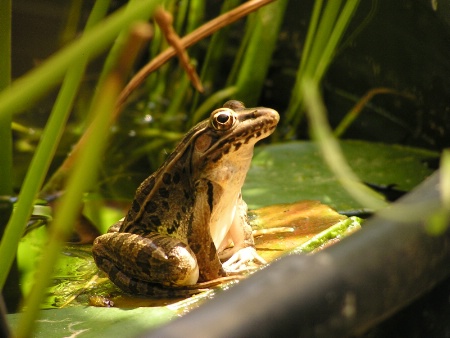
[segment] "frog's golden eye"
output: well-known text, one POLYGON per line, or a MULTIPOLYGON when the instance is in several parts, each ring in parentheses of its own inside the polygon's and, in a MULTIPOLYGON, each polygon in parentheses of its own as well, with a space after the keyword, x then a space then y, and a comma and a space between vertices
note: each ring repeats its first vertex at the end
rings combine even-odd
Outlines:
POLYGON ((236 114, 234 111, 228 108, 220 108, 215 110, 214 110, 211 115, 210 122, 212 127, 216 130, 227 130, 231 128, 235 123, 237 119, 236 114))

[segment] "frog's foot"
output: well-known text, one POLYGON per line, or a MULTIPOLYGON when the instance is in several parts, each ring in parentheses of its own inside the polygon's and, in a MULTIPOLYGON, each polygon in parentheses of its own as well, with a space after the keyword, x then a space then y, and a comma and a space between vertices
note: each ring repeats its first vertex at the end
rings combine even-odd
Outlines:
POLYGON ((228 249, 221 253, 220 258, 222 259, 227 257, 231 253, 231 257, 227 260, 222 265, 224 269, 227 273, 235 273, 240 272, 251 269, 256 269, 257 267, 254 263, 263 265, 267 263, 262 257, 258 255, 255 248, 251 246, 243 248, 237 250, 233 250, 234 248, 228 249))
POLYGON ((197 283, 198 284, 188 285, 183 287, 179 287, 188 290, 196 289, 199 290, 203 290, 215 287, 217 286, 228 282, 240 280, 245 278, 245 276, 237 275, 229 275, 231 276, 227 276, 219 277, 215 279, 209 281, 197 283))

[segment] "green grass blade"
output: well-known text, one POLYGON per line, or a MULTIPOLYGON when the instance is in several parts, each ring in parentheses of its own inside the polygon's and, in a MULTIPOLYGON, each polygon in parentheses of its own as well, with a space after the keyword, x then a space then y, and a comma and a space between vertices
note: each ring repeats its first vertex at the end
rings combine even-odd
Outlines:
POLYGON ((300 87, 302 82, 302 78, 304 75, 305 68, 307 63, 310 58, 311 49, 315 42, 315 36, 318 28, 320 16, 321 12, 322 12, 323 0, 315 1, 312 15, 311 20, 308 27, 305 43, 300 62, 300 65, 297 71, 295 84, 292 90, 292 94, 290 100, 286 113, 286 120, 291 121, 295 115, 295 114, 299 114, 301 103, 300 87))
MULTIPOLYGON (((24 232, 27 221, 32 211, 34 201, 43 182, 60 139, 64 131, 64 126, 70 113, 72 105, 87 64, 88 56, 86 55, 74 63, 66 75, 60 91, 41 139, 24 180, 15 211, 10 220, 7 226, 3 237, 0 243, 0 255, 2 258, 2 264, 0 270, 0 289, 3 287, 17 251, 18 242, 24 232)), ((106 14, 109 4, 109 0, 102 0, 96 2, 89 20, 86 26, 86 31, 90 30, 92 26, 106 14)))
POLYGON ((43 181, 60 138, 63 133, 65 121, 67 120, 72 102, 83 73, 83 67, 80 67, 84 60, 80 60, 77 64, 73 65, 72 71, 69 72, 64 82, 54 108, 32 161, 26 175, 19 197, 15 210, 6 228, 0 244, 0 255, 2 258, 2 264, 0 270, 0 289, 4 285, 10 268, 16 253, 19 240, 24 232, 27 221, 31 213, 34 201, 43 181))
POLYGON ((337 140, 334 136, 326 118, 326 110, 321 99, 319 94, 318 83, 309 79, 305 79, 302 88, 313 138, 317 141, 323 155, 324 159, 337 178, 350 195, 364 207, 375 210, 379 210, 387 205, 383 200, 370 189, 361 183, 359 179, 346 161, 340 148, 337 140))
POLYGON ((95 111, 95 116, 90 131, 96 130, 90 133, 86 140, 85 145, 80 151, 67 185, 67 189, 60 202, 59 206, 56 210, 49 237, 49 242, 40 260, 39 266, 36 272, 36 281, 26 302, 25 311, 20 318, 16 337, 29 337, 36 324, 35 320, 42 302, 45 296, 45 290, 53 273, 53 269, 62 248, 62 240, 67 237, 74 223, 76 216, 80 209, 83 194, 91 185, 96 176, 95 173, 101 161, 101 155, 105 147, 108 134, 109 123, 116 99, 121 89, 120 81, 109 81, 108 78, 105 82, 105 87, 91 111, 91 116, 95 111))
POLYGON ((223 102, 228 98, 234 96, 237 91, 237 87, 228 87, 216 92, 205 100, 201 106, 196 110, 192 116, 192 121, 195 123, 199 122, 202 119, 207 117, 208 113, 211 113, 214 108, 220 107, 223 102))
POLYGON ((250 41, 253 34, 254 29, 256 25, 256 13, 251 13, 247 18, 244 36, 241 41, 238 51, 234 57, 233 65, 229 74, 227 78, 226 87, 232 86, 236 83, 243 60, 250 41))
POLYGON ((293 88, 291 99, 287 112, 286 122, 296 126, 300 121, 303 99, 301 88, 303 79, 306 76, 312 76, 315 72, 317 65, 322 54, 328 43, 329 37, 333 30, 335 22, 336 22, 342 2, 342 0, 338 0, 334 1, 330 1, 329 0, 322 13, 322 7, 320 2, 314 5, 313 16, 309 26, 307 36, 311 39, 308 43, 305 55, 303 52, 299 68, 297 72, 296 82, 293 88), (311 29, 313 33, 308 33, 311 29), (320 13, 322 14, 318 20, 320 13))
POLYGON ((64 45, 74 39, 78 33, 78 27, 82 11, 83 0, 70 0, 69 9, 67 12, 64 29, 62 31, 60 35, 59 41, 60 45, 64 45))
POLYGON ((296 79, 287 111, 284 124, 290 128, 289 138, 295 132, 296 127, 301 121, 303 105, 303 90, 302 92, 303 80, 306 77, 311 77, 319 83, 323 77, 334 56, 337 47, 354 12, 359 4, 359 0, 347 0, 342 7, 342 0, 329 1, 322 12, 322 1, 317 1, 314 8, 301 61, 297 72, 296 79))
POLYGON ((200 24, 203 19, 205 11, 205 6, 206 4, 204 0, 193 0, 191 1, 190 2, 190 6, 188 14, 188 21, 186 30, 186 34, 194 30, 200 24))
POLYGON ((330 36, 328 42, 322 52, 317 65, 314 72, 314 80, 320 81, 324 75, 325 72, 331 62, 337 47, 337 46, 341 39, 359 3, 359 0, 348 0, 345 4, 343 9, 337 21, 335 26, 332 31, 330 36))
POLYGON ((11 0, 0 0, 0 89, 6 88, 10 85, 11 79, 11 0))
POLYGON ((445 149, 442 154, 441 159, 441 166, 440 164, 441 170, 440 168, 441 172, 440 174, 441 178, 441 191, 442 201, 445 209, 449 212, 450 212, 450 149, 445 149))
MULTIPOLYGON (((314 46, 315 37, 320 21, 319 22, 321 11, 322 13, 323 0, 315 1, 312 15, 310 23, 308 27, 307 35, 306 36, 305 43, 300 62, 300 67, 298 72, 297 77, 304 72, 305 66, 311 52, 312 46, 314 46)), ((295 87, 293 92, 299 92, 295 91, 295 87)), ((300 83, 299 81, 295 83, 300 83)))
MULTIPOLYGON (((10 86, 11 79, 11 0, 0 0, 0 91, 10 86)), ((0 171, 0 195, 11 195, 13 191, 12 184, 12 137, 11 128, 12 116, 4 114, 6 115, 0 115, 0 171)))
POLYGON ((33 104, 41 96, 60 82, 64 74, 70 66, 87 53, 92 57, 97 56, 108 47, 120 31, 132 23, 138 20, 145 20, 153 10, 161 1, 155 0, 140 0, 130 10, 120 9, 94 28, 90 33, 85 35, 81 38, 55 54, 47 60, 40 66, 19 79, 13 82, 10 88, 0 93, 0 118, 5 115, 10 115, 21 111, 33 104))
POLYGON ((310 76, 315 73, 315 70, 323 52, 329 43, 329 39, 335 28, 335 24, 340 14, 340 10, 342 5, 342 0, 334 0, 332 1, 328 1, 325 7, 321 18, 314 38, 314 42, 311 48, 311 52, 309 56, 307 61, 305 61, 304 76, 310 76))
MULTIPOLYGON (((216 80, 223 75, 222 74, 223 58, 229 45, 230 27, 226 27, 214 33, 209 44, 203 64, 201 69, 200 76, 203 85, 205 89, 205 93, 211 92, 215 83, 219 83, 221 85, 222 82, 216 80)), ((226 12, 239 5, 240 1, 238 0, 225 0, 222 5, 220 14, 226 13, 226 12)), ((192 106, 192 110, 196 109, 198 112, 198 103, 200 100, 200 93, 195 92, 192 106)), ((192 113, 190 119, 192 125, 199 121, 198 117, 194 117, 192 113)))
MULTIPOLYGON (((118 36, 115 40, 113 45, 104 63, 98 82, 97 88, 100 88, 107 75, 109 74, 116 63, 119 54, 127 37, 128 31, 127 26, 123 26, 118 36)), ((124 14, 133 13, 135 4, 140 2, 140 0, 130 0, 127 4, 124 10, 124 14)), ((148 19, 146 16, 139 19, 148 19)), ((149 12, 147 12, 147 15, 150 16, 149 12)))
POLYGON ((237 78, 236 85, 237 89, 236 98, 245 102, 246 106, 252 106, 256 105, 259 97, 271 62, 272 56, 277 40, 279 31, 284 15, 285 9, 287 4, 287 0, 281 0, 270 4, 258 10, 256 14, 256 23, 237 78))

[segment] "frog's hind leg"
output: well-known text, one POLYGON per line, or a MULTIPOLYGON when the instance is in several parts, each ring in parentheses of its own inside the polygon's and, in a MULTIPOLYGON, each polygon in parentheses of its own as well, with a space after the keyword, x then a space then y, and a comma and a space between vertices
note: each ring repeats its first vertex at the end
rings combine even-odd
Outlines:
POLYGON ((195 294, 205 290, 205 288, 194 287, 196 286, 196 284, 191 286, 176 288, 165 287, 159 284, 146 282, 126 275, 121 271, 110 261, 105 261, 103 267, 104 271, 106 272, 113 283, 122 290, 129 294, 134 295, 146 296, 154 298, 184 298, 195 294))
POLYGON ((179 286, 195 284, 198 280, 199 270, 195 256, 188 245, 177 239, 158 234, 151 234, 145 237, 136 234, 126 233, 108 233, 99 237, 94 241, 93 254, 97 266, 107 273, 109 278, 124 291, 150 295, 146 290, 145 285, 154 283, 166 286, 179 286))

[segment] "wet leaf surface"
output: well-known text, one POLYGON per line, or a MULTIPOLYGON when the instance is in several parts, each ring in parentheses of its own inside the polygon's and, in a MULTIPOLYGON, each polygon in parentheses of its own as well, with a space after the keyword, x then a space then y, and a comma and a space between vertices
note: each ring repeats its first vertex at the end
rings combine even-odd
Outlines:
MULTIPOLYGON (((358 210, 362 206, 347 194, 325 164, 315 143, 298 141, 257 148, 243 188, 243 195, 251 210, 269 205, 306 200, 317 200, 339 211, 358 210)), ((394 185, 398 190, 409 191, 434 171, 433 164, 439 157, 439 153, 426 150, 395 145, 357 141, 340 141, 341 148, 351 167, 363 182, 380 185, 394 185)))
POLYGON ((255 238, 256 246, 259 254, 269 262, 300 245, 317 234, 342 220, 348 217, 339 214, 329 207, 317 201, 298 201, 300 202, 289 204, 282 204, 269 206, 252 211, 249 216, 255 221, 251 224, 257 228, 270 229, 275 229, 283 227, 291 228, 293 231, 262 235, 255 238))
MULTIPOLYGON (((323 162, 316 147, 310 142, 294 142, 285 144, 262 147, 257 150, 243 190, 244 198, 252 210, 249 215, 253 228, 260 233, 266 231, 271 232, 255 236, 256 246, 260 255, 269 262, 291 251, 312 252, 323 249, 360 228, 359 221, 342 215, 334 210, 357 210, 361 207, 344 191, 323 162)), ((227 289, 237 282, 232 282, 183 300, 177 299, 156 300, 125 295, 98 272, 91 255, 89 245, 79 246, 73 245, 66 248, 58 265, 50 295, 44 307, 53 309, 43 310, 36 337, 76 335, 82 337, 112 336, 131 337, 162 324, 199 306, 204 302, 227 289), (69 308, 54 309, 62 305, 69 308)), ((438 154, 424 150, 353 141, 341 143, 342 148, 355 172, 366 182, 382 185, 395 184, 399 190, 410 190, 433 171, 425 165, 428 161, 438 158, 438 154)), ((13 327, 17 322, 19 314, 13 314, 7 316, 13 327)), ((38 245, 30 244, 34 249, 38 245)))

